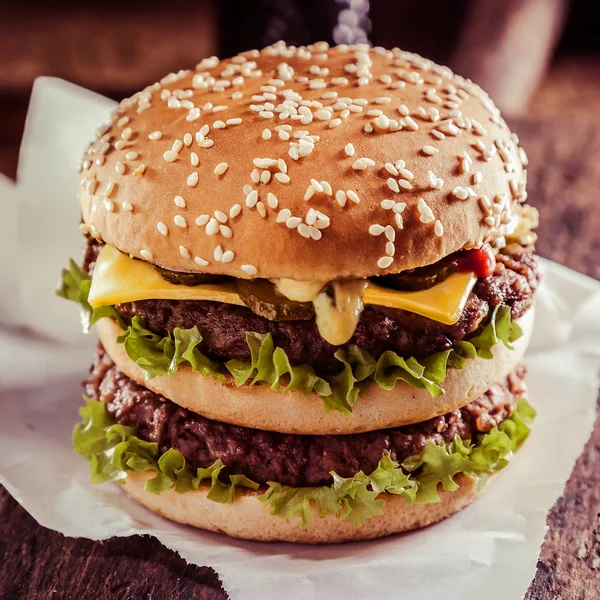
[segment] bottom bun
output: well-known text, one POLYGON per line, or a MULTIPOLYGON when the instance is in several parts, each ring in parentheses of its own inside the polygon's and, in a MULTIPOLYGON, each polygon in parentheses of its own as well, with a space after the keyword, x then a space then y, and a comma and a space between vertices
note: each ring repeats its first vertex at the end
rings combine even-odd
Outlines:
POLYGON ((444 519, 463 509, 482 493, 495 476, 476 477, 460 474, 454 478, 460 488, 451 492, 439 490, 440 502, 425 504, 408 504, 402 496, 386 493, 382 495, 384 499, 383 514, 369 519, 358 527, 332 516, 319 518, 313 506, 313 522, 305 528, 301 528, 299 519, 287 520, 270 514, 269 510, 257 498, 263 492, 237 489, 233 504, 223 504, 207 499, 207 488, 180 494, 170 490, 157 495, 144 491, 144 484, 154 473, 150 471, 142 473, 130 472, 124 484, 125 491, 133 498, 152 511, 180 523, 238 538, 262 541, 283 541, 301 543, 331 543, 378 538, 423 527, 444 519))

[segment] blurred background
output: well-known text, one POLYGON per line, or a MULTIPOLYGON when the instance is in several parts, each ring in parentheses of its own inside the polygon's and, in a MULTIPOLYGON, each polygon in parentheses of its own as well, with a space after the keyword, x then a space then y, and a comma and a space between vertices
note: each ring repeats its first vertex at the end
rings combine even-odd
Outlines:
POLYGON ((282 39, 291 44, 306 44, 316 40, 341 41, 362 40, 366 31, 372 44, 414 51, 449 66, 461 74, 472 78, 486 89, 509 118, 524 115, 574 117, 600 118, 600 4, 597 0, 307 0, 178 0, 176 4, 156 0, 91 3, 72 0, 29 0, 25 2, 0 2, 0 172, 14 178, 19 146, 32 84, 36 77, 46 75, 60 77, 118 100, 173 70, 194 66, 201 58, 215 54, 224 57, 282 39))

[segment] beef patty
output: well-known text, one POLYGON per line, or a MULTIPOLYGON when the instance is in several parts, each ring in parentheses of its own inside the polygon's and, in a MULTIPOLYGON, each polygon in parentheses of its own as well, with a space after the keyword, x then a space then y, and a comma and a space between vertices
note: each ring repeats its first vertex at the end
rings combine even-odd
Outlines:
MULTIPOLYGON (((539 283, 537 258, 532 249, 513 244, 501 250, 497 255, 494 273, 489 277, 479 279, 469 297, 460 319, 453 325, 446 325, 407 311, 371 305, 365 307, 353 337, 347 344, 355 344, 367 351, 376 359, 386 351, 391 350, 405 357, 413 356, 417 358, 450 348, 457 342, 472 334, 484 323, 494 306, 502 304, 510 306, 512 319, 520 318, 533 303, 533 295, 539 283)), ((134 316, 142 317, 147 328, 162 335, 172 332, 176 327, 187 329, 197 326, 204 339, 199 347, 208 356, 216 360, 236 359, 250 361, 250 352, 245 339, 246 332, 271 333, 275 344, 285 351, 292 364, 310 364, 320 373, 336 372, 340 370, 340 362, 333 356, 338 348, 325 341, 319 333, 314 319, 297 321, 270 321, 253 313, 249 308, 211 301, 143 300, 117 305, 116 309, 128 325, 134 316)), ((89 240, 83 268, 91 272, 101 245, 94 240, 89 240)))
POLYGON ((134 427, 139 438, 158 443, 161 454, 172 447, 181 452, 189 465, 195 468, 211 466, 218 458, 225 464, 227 474, 242 474, 259 483, 273 481, 292 486, 317 486, 331 483, 331 470, 343 477, 350 477, 360 471, 371 473, 377 466, 380 459, 389 452, 392 459, 400 462, 422 451, 429 440, 449 443, 457 435, 464 439, 472 438, 475 434, 489 431, 512 414, 517 400, 524 392, 523 378, 526 370, 521 365, 501 383, 494 385, 484 394, 463 408, 421 423, 392 429, 348 435, 293 435, 247 428, 208 419, 179 406, 133 381, 118 369, 100 344, 89 377, 84 383, 85 392, 91 399, 103 401, 115 422, 134 427))

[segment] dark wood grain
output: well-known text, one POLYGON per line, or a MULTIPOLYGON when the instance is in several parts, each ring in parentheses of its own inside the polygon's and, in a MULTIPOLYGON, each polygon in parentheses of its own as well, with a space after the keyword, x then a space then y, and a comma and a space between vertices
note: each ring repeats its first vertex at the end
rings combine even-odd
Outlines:
MULTIPOLYGON (((70 539, 40 527, 4 490, 0 489, 0 598, 10 600, 82 599, 91 600, 130 600, 144 598, 178 600, 199 599, 222 600, 226 597, 213 570, 185 564, 177 555, 163 547, 153 537, 116 539, 101 544, 86 540, 70 539)), ((540 254, 594 277, 600 277, 600 126, 599 121, 547 119, 522 119, 513 123, 530 155, 530 200, 542 213, 538 246, 540 254)), ((563 495, 553 508, 548 518, 549 530, 540 555, 537 571, 526 596, 527 600, 598 600, 600 596, 600 418, 584 451, 577 463, 563 495)))

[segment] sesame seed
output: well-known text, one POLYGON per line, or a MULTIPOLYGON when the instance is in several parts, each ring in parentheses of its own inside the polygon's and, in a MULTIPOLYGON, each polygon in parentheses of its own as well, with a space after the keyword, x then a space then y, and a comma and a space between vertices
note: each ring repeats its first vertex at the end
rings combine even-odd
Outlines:
POLYGON ((347 197, 346 193, 342 190, 338 190, 335 195, 335 198, 338 204, 342 207, 346 206, 347 197))
POLYGON ((391 97, 387 96, 383 96, 375 98, 375 103, 378 104, 388 104, 392 101, 391 97))
POLYGON ((275 209, 278 207, 278 200, 276 196, 270 192, 267 195, 267 203, 270 208, 275 209))
POLYGON ((117 126, 119 127, 123 127, 129 122, 129 118, 126 116, 122 116, 117 122, 117 126))
POLYGON ((429 156, 436 155, 439 151, 439 150, 433 146, 429 145, 425 145, 422 149, 423 153, 424 153, 429 156))
POLYGON ((363 131, 366 133, 372 133, 373 131, 373 125, 370 123, 366 123, 363 127, 363 131))
POLYGON ((196 225, 200 226, 204 226, 209 220, 210 216, 208 214, 204 214, 198 216, 195 221, 196 225))
POLYGON ((174 162, 178 157, 178 153, 172 150, 167 150, 163 155, 163 159, 167 162, 174 162))
POLYGON ((229 126, 231 126, 238 125, 242 123, 242 119, 240 118, 231 118, 226 120, 226 124, 229 126))
POLYGON ((167 236, 168 234, 168 228, 164 222, 161 221, 157 223, 157 228, 160 233, 164 236, 167 236))
POLYGON ((315 194, 315 189, 313 185, 312 184, 307 187, 307 188, 304 194, 304 200, 307 201, 315 194))
POLYGON ((369 230, 370 235, 374 236, 378 236, 384 233, 385 229, 386 228, 379 224, 374 224, 370 226, 368 232, 369 230))
POLYGON ((356 204, 360 204, 360 199, 356 192, 352 190, 347 190, 346 192, 347 198, 351 201, 356 204))
POLYGON ((286 161, 280 158, 278 159, 277 160, 277 165, 279 170, 283 173, 287 173, 287 166, 286 161))
POLYGON ((262 138, 265 140, 270 140, 272 136, 272 135, 271 131, 267 128, 265 128, 262 132, 262 138))
POLYGON ((382 269, 388 268, 393 262, 393 258, 389 256, 385 256, 380 258, 379 258, 377 262, 377 266, 382 269))
POLYGON ((190 133, 186 133, 183 137, 183 144, 187 147, 188 147, 192 144, 193 138, 191 134, 190 133))
POLYGON ((245 202, 247 207, 251 208, 255 206, 258 201, 258 193, 256 190, 252 190, 246 197, 245 202))
POLYGON ((107 184, 104 194, 107 197, 111 196, 115 188, 115 183, 111 181, 107 184))
POLYGON ((351 157, 352 156, 355 154, 355 150, 353 144, 351 143, 347 143, 344 149, 344 150, 347 155, 351 157))
MULTIPOLYGON (((126 147, 127 143, 123 140, 118 140, 114 145, 115 149, 120 150, 121 150, 126 147)), ((106 151, 108 148, 105 149, 103 153, 106 152, 106 151)))
POLYGON ((257 268, 253 265, 249 264, 245 264, 240 266, 241 270, 247 274, 251 275, 255 275, 257 272, 257 268))
POLYGON ((291 216, 291 211, 288 209, 281 209, 278 214, 276 218, 276 222, 281 223, 286 222, 291 216))
POLYGON ((86 190, 89 195, 94 195, 95 192, 98 184, 98 182, 96 179, 92 179, 87 182, 86 186, 86 190))
POLYGON ((469 197, 469 193, 468 192, 464 187, 458 186, 452 190, 453 197, 454 196, 460 200, 465 200, 469 197))
POLYGON ((242 208, 240 204, 234 204, 230 209, 229 213, 229 217, 233 219, 233 218, 237 217, 240 213, 242 208))
POLYGON ((133 210, 133 206, 130 201, 126 200, 124 201, 123 201, 121 205, 124 210, 128 212, 132 212, 133 210))
POLYGON ((390 225, 385 226, 385 235, 387 239, 391 242, 395 242, 395 232, 394 228, 390 225))
POLYGON ((290 182, 290 178, 287 174, 283 173, 276 173, 274 176, 275 179, 281 183, 285 184, 290 182))
POLYGON ((195 256, 194 258, 194 262, 199 265, 202 266, 208 266, 209 262, 202 258, 198 256, 195 256))
POLYGON ((478 171, 474 173, 472 178, 474 186, 475 185, 479 184, 482 182, 483 178, 482 172, 478 171))
POLYGON ((226 238, 230 238, 233 236, 233 232, 231 228, 225 225, 220 225, 219 227, 219 231, 222 236, 226 238))
POLYGON ((413 188, 412 184, 407 180, 403 179, 399 179, 398 182, 399 187, 400 187, 405 190, 412 190, 413 188))
POLYGON ((132 173, 134 177, 138 177, 142 175, 143 174, 145 170, 145 166, 144 164, 140 164, 132 173))
POLYGON ((385 210, 389 210, 393 208, 395 204, 394 200, 386 199, 381 202, 381 207, 385 209, 385 210))
POLYGON ((274 117, 274 113, 271 111, 264 111, 264 110, 259 112, 259 116, 265 119, 270 119, 274 117))
POLYGON ((234 258, 234 252, 230 250, 228 250, 223 253, 221 260, 222 263, 227 263, 231 262, 234 258))
POLYGON ((398 175, 398 171, 395 166, 391 163, 387 162, 386 164, 385 162, 385 168, 388 172, 389 173, 396 176, 398 175))
POLYGON ((114 202, 107 198, 104 198, 103 201, 105 208, 107 211, 108 212, 113 212, 114 210, 114 202))
POLYGON ((184 217, 180 215, 175 215, 174 219, 174 223, 179 227, 181 228, 185 228, 187 227, 187 223, 184 217))
POLYGON ((406 207, 406 203, 402 202, 397 202, 394 204, 393 211, 394 213, 399 214, 403 212, 406 207))
POLYGON ((423 198, 419 198, 418 203, 418 210, 420 214, 420 221, 424 223, 429 223, 434 221, 434 217, 433 212, 429 206, 428 206, 423 198))
POLYGON ((295 229, 302 221, 302 219, 298 217, 289 217, 285 222, 287 227, 291 229, 295 229))
POLYGON ((490 216, 488 216, 483 219, 484 223, 489 226, 494 226, 495 222, 495 221, 494 217, 490 216))
POLYGON ((399 193, 400 189, 399 190, 398 182, 394 179, 390 177, 390 178, 387 179, 387 184, 390 190, 394 192, 399 193))
POLYGON ((256 184, 257 183, 259 183, 260 179, 260 175, 258 169, 254 168, 251 173, 250 176, 252 182, 256 184))
POLYGON ((408 180, 413 180, 414 178, 414 174, 409 170, 405 168, 400 168, 399 171, 400 175, 404 178, 408 180))
POLYGON ((395 252, 395 246, 393 242, 389 241, 386 244, 386 252, 389 256, 393 256, 395 252))
POLYGON ((218 176, 222 175, 227 171, 228 167, 228 163, 224 162, 222 162, 217 165, 214 170, 214 173, 218 176))
POLYGON ((122 139, 127 141, 128 140, 130 139, 133 133, 132 129, 129 127, 128 127, 123 130, 121 135, 122 139))
POLYGON ((397 110, 401 116, 406 117, 408 116, 410 112, 408 107, 404 104, 401 104, 397 109, 397 110))
POLYGON ((398 229, 403 229, 403 219, 401 214, 397 213, 396 213, 394 217, 395 219, 396 225, 398 229))
POLYGON ((198 181, 198 173, 196 172, 192 172, 187 178, 186 182, 188 186, 193 187, 197 185, 198 181))
POLYGON ((186 203, 183 197, 178 195, 173 198, 173 200, 174 204, 179 207, 181 208, 185 208, 186 207, 186 203))
POLYGON ((140 252, 140 255, 145 259, 149 261, 152 261, 154 257, 153 256, 152 252, 146 249, 142 249, 140 252))
POLYGON ((198 155, 194 152, 192 151, 190 154, 190 162, 193 167, 198 166, 199 162, 199 160, 198 155))
POLYGON ((419 127, 415 120, 410 116, 406 116, 404 119, 404 122, 407 127, 413 131, 417 131, 419 127))
POLYGON ((436 236, 440 237, 444 234, 444 229, 442 224, 439 220, 435 220, 434 232, 436 236))
POLYGON ((216 235, 219 231, 220 226, 217 220, 211 217, 207 224, 205 230, 206 235, 211 236, 216 235))
POLYGON ((213 256, 216 261, 221 262, 224 254, 223 249, 221 245, 218 245, 215 249, 213 253, 213 256))
POLYGON ((333 128, 337 127, 342 124, 342 120, 339 118, 335 118, 330 121, 328 126, 330 127, 328 128, 333 128))
POLYGON ((304 237, 306 238, 310 238, 310 227, 304 223, 300 223, 297 228, 299 234, 304 237))

